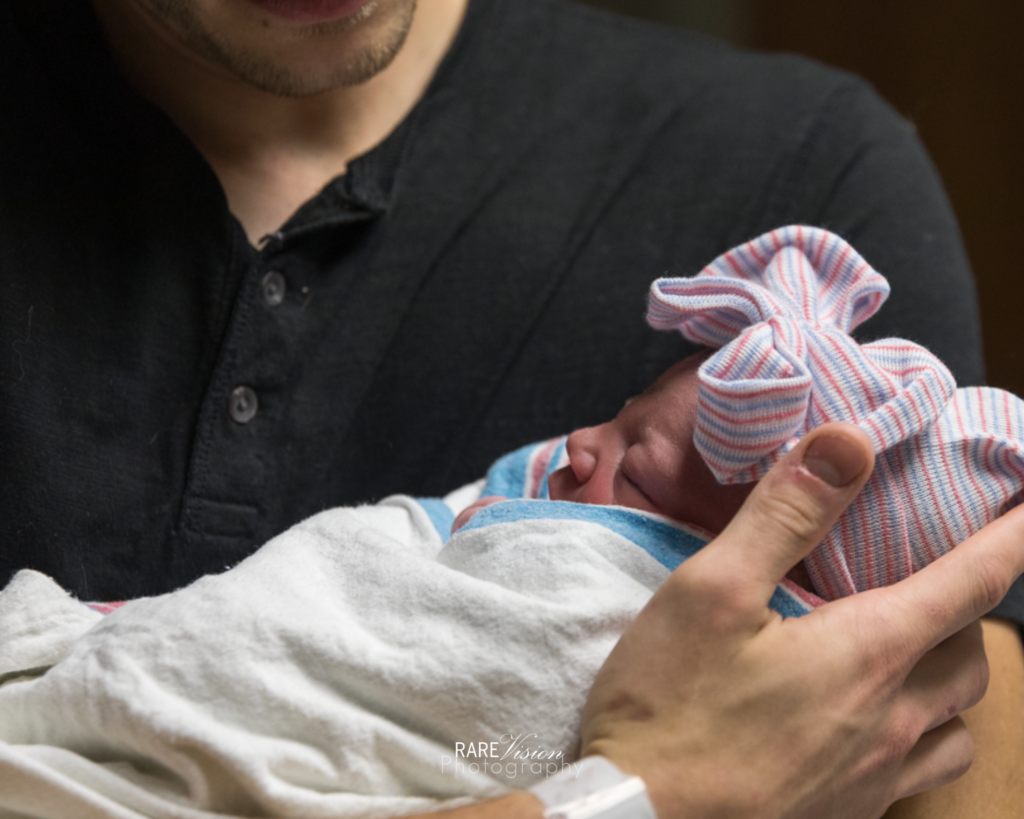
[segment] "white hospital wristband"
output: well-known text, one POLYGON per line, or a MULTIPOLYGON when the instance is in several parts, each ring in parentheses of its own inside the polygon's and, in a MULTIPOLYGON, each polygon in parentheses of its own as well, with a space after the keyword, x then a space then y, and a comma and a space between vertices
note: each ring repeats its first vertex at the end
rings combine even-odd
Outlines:
POLYGON ((529 789, 545 806, 544 819, 657 819, 643 780, 639 777, 626 775, 608 760, 600 756, 589 756, 529 789))

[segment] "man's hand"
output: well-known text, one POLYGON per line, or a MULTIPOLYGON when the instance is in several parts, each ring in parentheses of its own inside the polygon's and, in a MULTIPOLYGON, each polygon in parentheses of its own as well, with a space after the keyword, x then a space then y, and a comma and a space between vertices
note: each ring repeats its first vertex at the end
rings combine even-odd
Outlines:
POLYGON ((597 677, 582 719, 583 755, 598 753, 645 779, 659 817, 878 817, 896 799, 949 782, 968 770, 974 744, 958 715, 982 698, 989 674, 976 620, 997 603, 1024 568, 1024 507, 1008 514, 929 567, 900 584, 829 603, 802 618, 784 620, 767 608, 768 600, 787 571, 813 549, 868 478, 874 461, 867 437, 853 425, 832 424, 814 431, 762 480, 734 521, 716 540, 672 574, 623 637, 597 677))

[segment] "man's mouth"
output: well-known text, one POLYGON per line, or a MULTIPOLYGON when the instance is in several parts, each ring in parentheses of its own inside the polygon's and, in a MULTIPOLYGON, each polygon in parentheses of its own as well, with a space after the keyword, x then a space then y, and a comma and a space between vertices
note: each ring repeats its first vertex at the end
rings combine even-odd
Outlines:
POLYGON ((363 11, 368 6, 376 5, 376 0, 249 0, 247 1, 274 15, 291 21, 303 23, 325 23, 351 16, 363 11))

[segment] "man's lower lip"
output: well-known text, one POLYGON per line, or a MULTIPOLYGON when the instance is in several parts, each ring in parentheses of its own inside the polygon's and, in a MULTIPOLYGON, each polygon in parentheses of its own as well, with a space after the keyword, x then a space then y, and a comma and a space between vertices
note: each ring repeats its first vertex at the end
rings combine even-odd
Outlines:
POLYGON ((348 16, 356 12, 373 0, 247 0, 252 4, 276 16, 297 22, 314 23, 328 22, 348 16))

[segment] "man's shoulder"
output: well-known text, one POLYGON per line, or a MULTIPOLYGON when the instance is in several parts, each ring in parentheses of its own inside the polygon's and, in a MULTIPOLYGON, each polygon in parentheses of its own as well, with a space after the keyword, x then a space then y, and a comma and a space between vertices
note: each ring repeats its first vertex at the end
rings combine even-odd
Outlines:
POLYGON ((490 26, 486 58, 496 72, 517 72, 521 80, 549 88, 547 98, 569 108, 584 111, 617 106, 627 110, 654 100, 663 105, 691 106, 708 111, 717 122, 728 121, 730 114, 742 119, 783 118, 821 107, 837 95, 874 96, 868 84, 856 76, 797 55, 759 52, 741 48, 698 33, 627 17, 566 0, 496 0, 493 11, 500 25, 490 26))

